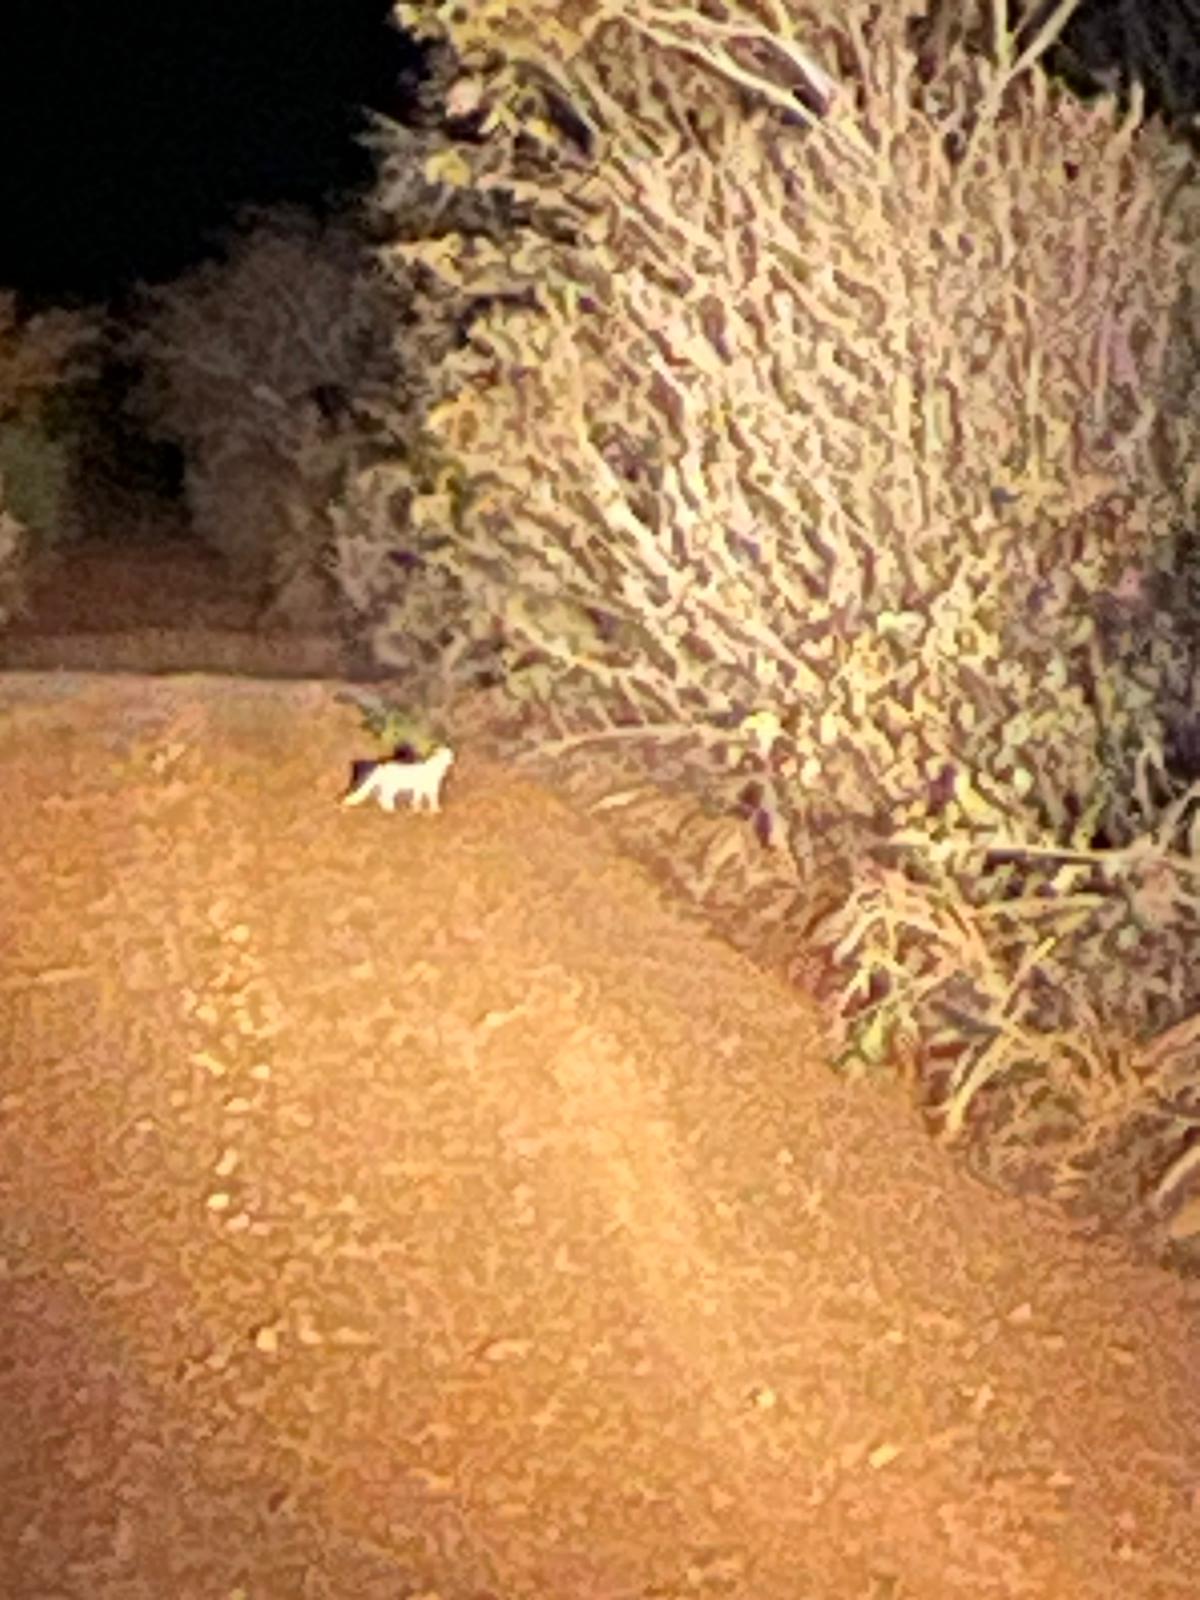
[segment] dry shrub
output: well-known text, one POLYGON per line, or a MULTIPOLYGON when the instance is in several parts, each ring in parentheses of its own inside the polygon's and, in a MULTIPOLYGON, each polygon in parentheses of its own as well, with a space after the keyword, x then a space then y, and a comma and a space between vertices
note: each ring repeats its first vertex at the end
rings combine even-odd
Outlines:
POLYGON ((103 335, 101 319, 94 313, 57 310, 21 317, 16 296, 10 292, 0 292, 0 417, 35 409, 45 397, 88 370, 89 358, 103 335))
POLYGON ((53 546, 71 531, 70 445, 58 420, 64 396, 93 370, 103 339, 103 321, 97 313, 82 311, 51 311, 27 317, 20 316, 15 294, 0 292, 0 627, 24 612, 27 602, 25 575, 34 552, 53 546))
POLYGON ((328 508, 340 482, 354 401, 397 387, 391 361, 391 329, 398 313, 393 295, 352 227, 283 210, 246 212, 223 260, 207 263, 165 289, 143 291, 126 353, 146 370, 135 405, 149 434, 179 444, 187 455, 186 494, 194 531, 224 556, 241 584, 277 594, 291 576, 316 564, 329 535, 328 508))
POLYGON ((1172 718, 1196 669, 1196 613, 1176 580, 1200 472, 1178 335, 1200 220, 1187 154, 1108 100, 1083 107, 1027 71, 1070 8, 988 58, 949 51, 935 85, 920 82, 898 9, 848 3, 833 26, 827 10, 765 0, 587 5, 496 0, 470 8, 400 4, 399 21, 447 38, 459 65, 444 89, 452 131, 396 134, 381 209, 415 196, 422 225, 397 218, 382 253, 399 281, 464 334, 431 375, 422 429, 348 485, 339 560, 354 566, 379 659, 406 668, 432 655, 447 674, 484 659, 558 722, 554 749, 602 752, 613 784, 642 772, 745 824, 769 852, 722 846, 704 889, 729 869, 752 916, 755 884, 770 881, 769 918, 839 889, 819 938, 839 964, 843 1059, 875 1062, 911 1047, 946 1131, 987 1128, 998 1160, 1014 1127, 1032 1173, 1057 1173, 1113 1077, 1092 1031, 1145 1043, 1195 1010, 1200 787, 1176 756, 1172 718))
MULTIPOLYGON (((29 533, 22 522, 0 503, 0 628, 24 615, 28 605, 28 595, 24 577, 30 555, 29 533)), ((4 495, 4 483, 0 479, 0 502, 4 495)))

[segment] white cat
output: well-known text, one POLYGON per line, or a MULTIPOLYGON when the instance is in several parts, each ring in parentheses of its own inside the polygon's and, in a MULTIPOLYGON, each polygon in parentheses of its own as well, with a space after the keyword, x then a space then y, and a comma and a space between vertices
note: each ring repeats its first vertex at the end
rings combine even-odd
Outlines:
POLYGON ((342 806, 354 806, 362 803, 374 794, 384 811, 395 812, 397 798, 404 793, 411 797, 412 810, 440 811, 440 792, 447 772, 456 757, 449 746, 441 746, 423 761, 416 763, 390 759, 373 762, 356 762, 350 790, 341 801, 342 806))

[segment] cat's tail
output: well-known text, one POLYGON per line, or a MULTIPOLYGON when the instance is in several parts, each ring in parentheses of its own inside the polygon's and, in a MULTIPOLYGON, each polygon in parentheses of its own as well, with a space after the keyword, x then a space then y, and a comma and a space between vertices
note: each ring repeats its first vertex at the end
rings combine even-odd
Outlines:
POLYGON ((380 762, 373 760, 354 760, 351 765, 351 775, 350 786, 340 802, 342 806, 356 806, 364 802, 370 795, 374 776, 380 762))

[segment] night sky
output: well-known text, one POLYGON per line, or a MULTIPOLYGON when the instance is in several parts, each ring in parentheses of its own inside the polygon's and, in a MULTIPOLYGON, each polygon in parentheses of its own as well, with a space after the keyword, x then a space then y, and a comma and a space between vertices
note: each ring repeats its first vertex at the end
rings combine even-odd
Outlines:
POLYGON ((0 286, 17 290, 28 308, 109 300, 134 281, 167 281, 209 251, 212 237, 243 203, 297 202, 319 213, 370 187, 371 159, 355 141, 367 108, 402 117, 422 59, 411 43, 389 25, 389 0, 41 0, 3 0, 0 29, 0 286))
MULTIPOLYGON (((213 250, 213 238, 243 203, 293 202, 317 212, 337 208, 371 187, 371 156, 355 141, 366 107, 403 120, 423 62, 419 50, 390 25, 389 0, 0 0, 0 286, 19 290, 26 308, 108 301, 134 281, 165 282, 213 250)), ((1200 95, 1200 11, 1193 0, 1162 0, 1140 12, 1136 37, 1128 37, 1127 14, 1112 0, 1086 0, 1051 58, 1073 73, 1138 64, 1156 104, 1164 100, 1176 115, 1195 112, 1200 95)), ((1028 0, 1012 9, 1032 26, 1050 0, 1028 0)))

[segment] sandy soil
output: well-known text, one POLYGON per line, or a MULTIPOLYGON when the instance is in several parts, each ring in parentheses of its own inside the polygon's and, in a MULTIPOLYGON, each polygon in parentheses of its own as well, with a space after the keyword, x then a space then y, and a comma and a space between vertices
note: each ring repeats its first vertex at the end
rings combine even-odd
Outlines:
POLYGON ((673 911, 600 825, 463 745, 439 818, 338 808, 349 758, 370 752, 327 682, 11 674, 0 679, 0 1584, 9 1600, 668 1600, 722 1596, 748 1600, 1191 1600, 1200 1570, 1200 1355, 1196 1290, 1079 1240, 1044 1210, 986 1192, 952 1165, 885 1095, 841 1085, 820 1060, 818 1018, 791 992, 673 911))

